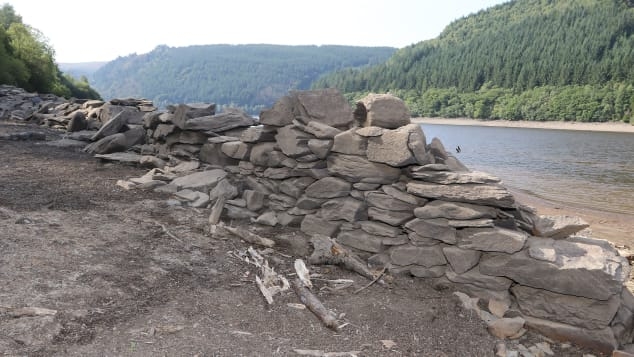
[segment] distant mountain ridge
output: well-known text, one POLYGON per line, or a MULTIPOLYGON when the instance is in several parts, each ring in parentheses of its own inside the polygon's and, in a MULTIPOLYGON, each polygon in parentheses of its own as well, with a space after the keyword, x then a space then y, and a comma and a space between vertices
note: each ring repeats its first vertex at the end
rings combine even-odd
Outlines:
POLYGON ((630 120, 634 111, 634 11, 631 0, 513 0, 462 18, 448 25, 437 38, 415 44, 399 50, 385 63, 363 69, 345 69, 323 77, 313 87, 335 87, 347 93, 356 93, 360 97, 367 92, 392 92, 406 98, 409 105, 420 115, 433 116, 544 120, 549 119, 594 121, 615 120, 630 120))
POLYGON ((397 50, 389 47, 317 46, 290 46, 258 44, 254 45, 210 45, 178 47, 159 46, 146 54, 121 57, 102 66, 91 75, 90 82, 106 100, 115 97, 141 97, 153 100, 158 107, 173 103, 194 102, 214 102, 220 105, 237 106, 257 114, 261 109, 271 106, 275 100, 294 89, 308 89, 319 76, 332 71, 352 67, 356 68, 382 63, 397 50))

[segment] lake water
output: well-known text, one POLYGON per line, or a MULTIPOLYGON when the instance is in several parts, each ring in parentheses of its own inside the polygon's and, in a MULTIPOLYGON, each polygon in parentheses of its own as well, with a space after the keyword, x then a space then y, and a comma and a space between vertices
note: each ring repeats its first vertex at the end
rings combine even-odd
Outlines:
POLYGON ((605 211, 634 214, 634 134, 518 128, 507 128, 426 124, 422 124, 428 143, 434 137, 441 139, 446 149, 472 170, 483 171, 493 174, 501 178, 507 187, 518 189, 546 199, 566 203, 574 206, 595 208, 605 211), (460 145, 461 153, 456 153, 455 148, 460 145))

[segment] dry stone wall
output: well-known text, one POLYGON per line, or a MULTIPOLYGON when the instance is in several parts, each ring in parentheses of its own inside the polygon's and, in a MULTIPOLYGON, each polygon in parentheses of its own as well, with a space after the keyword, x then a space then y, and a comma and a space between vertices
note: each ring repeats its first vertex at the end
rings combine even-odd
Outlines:
POLYGON ((490 329, 505 338, 520 335, 524 328, 532 328, 551 338, 571 341, 606 353, 632 342, 634 331, 634 297, 623 285, 630 275, 630 264, 607 241, 574 235, 588 225, 571 217, 542 217, 517 203, 499 179, 486 173, 470 171, 435 139, 428 141, 420 125, 410 123, 408 109, 400 99, 389 95, 372 95, 360 101, 353 111, 338 90, 292 92, 261 113, 259 122, 237 109, 216 114, 214 104, 182 104, 163 111, 149 110, 152 104, 145 101, 86 102, 60 120, 42 111, 42 124, 64 125, 71 138, 91 141, 86 149, 105 159, 125 161, 156 167, 143 177, 118 183, 127 188, 146 188, 174 194, 174 203, 210 208, 220 197, 224 201, 223 218, 248 219, 260 224, 295 226, 308 235, 327 235, 356 252, 376 268, 387 267, 390 272, 427 278, 505 308, 490 308, 490 329), (500 332, 499 325, 520 327, 507 334, 500 332), (88 127, 99 127, 99 131, 82 132, 84 118, 88 127))

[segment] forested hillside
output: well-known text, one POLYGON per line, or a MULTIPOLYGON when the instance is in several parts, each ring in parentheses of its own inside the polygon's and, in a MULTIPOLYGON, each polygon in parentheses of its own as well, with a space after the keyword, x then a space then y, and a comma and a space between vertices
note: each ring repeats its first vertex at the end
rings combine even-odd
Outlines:
POLYGON ((400 50, 385 63, 361 70, 346 69, 324 77, 316 82, 315 87, 337 87, 353 96, 370 91, 379 92, 391 91, 404 97, 417 114, 431 116, 545 120, 578 120, 585 121, 630 120, 634 107, 634 9, 630 0, 516 0, 505 3, 458 20, 449 25, 438 38, 416 44, 400 50))
POLYGON ((30 91, 36 91, 42 93, 53 93, 60 96, 94 99, 99 98, 99 94, 90 87, 86 78, 77 80, 71 76, 65 74, 60 71, 54 60, 54 51, 48 43, 43 33, 23 22, 21 16, 15 12, 12 6, 5 3, 0 9, 0 84, 8 84, 18 86, 30 91))
POLYGON ((271 106, 273 102, 293 89, 308 89, 316 78, 325 73, 343 68, 373 65, 382 63, 394 53, 397 49, 385 47, 311 46, 246 45, 207 45, 176 48, 161 46, 146 54, 121 57, 105 65, 95 72, 91 82, 105 98, 134 96, 148 98, 160 106, 172 103, 210 101, 223 105, 239 106, 252 113, 259 113, 260 109, 271 106))

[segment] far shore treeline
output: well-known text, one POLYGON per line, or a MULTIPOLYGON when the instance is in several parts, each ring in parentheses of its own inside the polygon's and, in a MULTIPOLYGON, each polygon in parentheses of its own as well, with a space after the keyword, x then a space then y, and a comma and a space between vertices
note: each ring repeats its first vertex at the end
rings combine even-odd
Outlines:
POLYGON ((54 60, 54 52, 43 34, 23 22, 10 5, 6 4, 0 10, 0 84, 14 84, 30 91, 49 92, 68 97, 99 98, 96 88, 106 100, 116 97, 140 97, 152 100, 159 106, 184 102, 215 102, 220 107, 235 106, 255 115, 292 89, 337 88, 353 102, 371 92, 382 93, 389 92, 404 99, 415 116, 434 117, 521 120, 552 120, 593 122, 620 121, 634 123, 634 0, 512 0, 454 21, 435 39, 420 42, 398 50, 387 47, 242 45, 209 45, 174 48, 162 45, 147 54, 124 56, 94 68, 90 73, 64 66, 65 72, 86 74, 79 79, 63 73, 54 60))
POLYGON ((30 91, 55 94, 59 96, 96 99, 100 98, 99 94, 91 88, 86 77, 82 77, 78 80, 61 72, 54 60, 54 49, 49 45, 45 36, 38 30, 22 22, 21 16, 17 14, 11 5, 5 3, 0 9, 0 84, 8 84, 18 86, 30 91))
POLYGON ((390 92, 403 98, 416 115, 431 117, 463 117, 487 119, 530 120, 573 120, 590 122, 609 121, 634 121, 634 0, 517 0, 505 3, 458 20, 449 25, 438 38, 418 43, 400 50, 386 62, 375 67, 359 70, 346 69, 326 76, 315 82, 314 87, 338 87, 352 99, 362 97, 368 92, 390 92))

